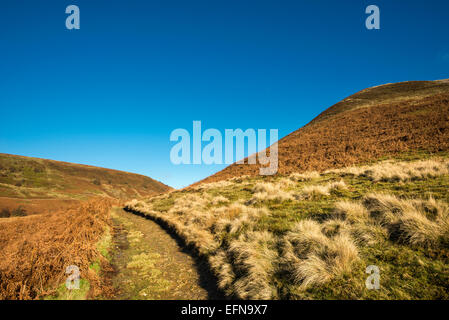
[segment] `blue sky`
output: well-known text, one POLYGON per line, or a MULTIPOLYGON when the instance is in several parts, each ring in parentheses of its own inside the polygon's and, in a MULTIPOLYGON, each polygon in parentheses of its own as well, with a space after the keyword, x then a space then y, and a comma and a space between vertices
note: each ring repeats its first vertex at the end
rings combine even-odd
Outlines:
POLYGON ((278 128, 280 138, 304 125, 326 108, 353 93, 370 86, 399 81, 449 78, 449 1, 360 0, 334 1, 193 0, 171 1, 132 0, 44 1, 2 0, 0 4, 0 152, 87 164, 144 174, 175 187, 185 186, 222 169, 226 165, 172 165, 168 156, 174 143, 169 141, 170 132, 178 127, 192 130, 192 121, 201 119, 203 128, 216 128, 223 131, 227 128, 278 128), (366 30, 365 25, 365 8, 371 4, 379 5, 381 12, 381 30, 366 30), (65 7, 71 4, 79 5, 81 13, 81 30, 65 29, 65 7))

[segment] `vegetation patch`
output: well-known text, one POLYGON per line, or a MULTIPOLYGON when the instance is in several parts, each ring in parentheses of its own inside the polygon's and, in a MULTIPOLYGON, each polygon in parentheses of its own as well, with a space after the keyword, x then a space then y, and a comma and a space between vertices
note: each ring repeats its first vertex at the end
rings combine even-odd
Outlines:
MULTIPOLYGON (((89 268, 100 257, 98 244, 100 240, 102 250, 106 248, 105 241, 101 242, 109 217, 110 209, 114 202, 107 199, 95 199, 81 204, 79 207, 64 211, 24 217, 1 219, 0 224, 0 299, 39 299, 49 296, 66 297, 68 293, 63 292, 61 285, 67 279, 66 268, 73 265, 78 267, 83 281, 83 289, 90 288, 89 293, 93 298, 101 293, 99 274, 89 268)), ((77 293, 73 293, 78 299, 81 294, 81 290, 77 293)))

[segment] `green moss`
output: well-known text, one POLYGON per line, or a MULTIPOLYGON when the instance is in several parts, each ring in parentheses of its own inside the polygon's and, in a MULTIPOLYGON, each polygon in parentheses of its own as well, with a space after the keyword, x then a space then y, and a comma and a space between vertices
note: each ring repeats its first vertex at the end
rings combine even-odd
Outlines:
POLYGON ((174 205, 174 201, 175 201, 173 197, 169 197, 169 198, 164 199, 157 202, 153 204, 154 211, 155 210, 157 210, 162 212, 167 211, 174 205))
POLYGON ((135 224, 123 215, 116 212, 112 215, 115 224, 123 226, 126 230, 126 244, 119 254, 115 256, 115 263, 120 266, 121 271, 114 280, 114 286, 119 286, 122 298, 130 300, 153 299, 161 299, 161 295, 172 287, 172 283, 163 278, 163 271, 155 265, 160 264, 161 256, 157 253, 153 252, 154 248, 149 247, 147 243, 143 239, 144 235, 141 231, 137 230, 135 224))
POLYGON ((100 261, 98 260, 94 261, 89 267, 91 269, 94 271, 96 272, 94 273, 100 274, 101 268, 100 261))
POLYGON ((105 230, 103 236, 97 244, 97 249, 103 257, 107 259, 108 261, 112 260, 109 252, 112 245, 112 235, 110 231, 110 227, 106 225, 105 230))
POLYGON ((79 289, 73 289, 71 290, 67 289, 66 285, 65 283, 60 286, 56 291, 55 295, 45 297, 44 300, 86 300, 87 298, 88 293, 90 289, 90 284, 88 280, 86 279, 81 278, 79 284, 79 289))

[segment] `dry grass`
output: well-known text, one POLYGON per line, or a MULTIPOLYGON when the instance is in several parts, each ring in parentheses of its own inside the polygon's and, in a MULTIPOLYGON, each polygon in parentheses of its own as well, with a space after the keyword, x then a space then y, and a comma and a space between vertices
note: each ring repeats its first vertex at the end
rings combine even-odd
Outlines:
POLYGON ((296 172, 289 175, 289 178, 295 181, 308 181, 319 178, 321 174, 316 171, 308 171, 310 172, 300 173, 296 173, 296 172))
POLYGON ((254 208, 243 205, 239 203, 234 203, 228 206, 219 208, 213 211, 213 222, 212 229, 215 233, 219 233, 224 231, 228 233, 235 233, 241 230, 245 226, 249 226, 253 225, 256 220, 264 216, 269 214, 267 208, 254 208))
POLYGON ((286 191, 283 188, 282 184, 268 183, 257 183, 253 190, 253 197, 249 202, 255 202, 269 200, 279 200, 277 201, 293 200, 294 196, 292 192, 286 191))
POLYGON ((361 203, 350 201, 344 200, 346 201, 340 201, 335 204, 335 214, 344 220, 347 220, 354 223, 359 222, 365 222, 369 219, 369 215, 367 210, 361 203))
POLYGON ((271 282, 272 277, 275 270, 275 264, 279 255, 275 249, 276 239, 271 233, 265 231, 261 232, 250 231, 230 243, 229 249, 229 253, 233 258, 234 265, 239 273, 244 275, 236 280, 233 285, 234 294, 241 299, 272 299, 276 297, 276 292, 271 282))
POLYGON ((313 185, 305 186, 302 191, 305 196, 308 197, 315 197, 324 195, 326 196, 330 195, 333 190, 343 190, 347 189, 346 183, 342 180, 341 180, 337 182, 331 182, 325 185, 313 185))
MULTIPOLYGON (((271 298, 273 293, 272 287, 268 283, 273 267, 266 268, 277 260, 273 256, 277 253, 268 247, 273 244, 273 236, 268 233, 252 231, 252 228, 260 217, 269 214, 265 208, 252 208, 239 203, 233 203, 214 209, 206 209, 207 205, 216 202, 215 198, 205 195, 189 194, 184 197, 177 199, 171 209, 165 215, 153 210, 150 205, 137 201, 131 201, 126 204, 126 209, 141 212, 157 220, 161 220, 169 226, 190 245, 196 248, 200 254, 208 256, 211 267, 219 278, 219 286, 230 294, 242 298, 271 298), (225 250, 219 248, 219 239, 224 234, 234 234, 244 230, 248 231, 237 239, 233 240, 225 250), (237 266, 239 277, 235 277, 234 270, 237 266)), ((223 199, 219 199, 221 204, 223 199)))
POLYGON ((227 203, 229 202, 229 199, 225 197, 220 195, 221 196, 214 197, 211 202, 212 205, 215 205, 227 203))
POLYGON ((364 200, 364 204, 374 218, 387 228, 392 239, 412 245, 428 247, 436 247, 449 240, 449 208, 447 204, 431 198, 427 200, 407 199, 400 199, 394 196, 383 194, 368 194, 364 200))
POLYGON ((373 219, 370 216, 368 209, 360 202, 344 200, 345 201, 339 201, 335 203, 334 214, 337 220, 330 220, 328 223, 330 228, 334 224, 338 226, 338 229, 347 234, 350 234, 351 236, 357 244, 368 245, 373 245, 379 240, 385 238, 387 233, 385 229, 373 219))
POLYGON ((449 174, 449 160, 443 159, 429 159, 431 160, 426 160, 410 162, 398 162, 386 161, 370 166, 352 167, 341 169, 327 171, 340 174, 351 174, 351 175, 367 177, 374 181, 395 182, 404 181, 402 182, 427 179, 449 174))
POLYGON ((363 237, 364 240, 369 240, 369 234, 382 234, 381 227, 385 233, 388 234, 391 240, 410 245, 415 246, 431 247, 435 248, 449 241, 449 207, 446 203, 434 200, 431 196, 428 200, 416 199, 400 199, 395 196, 387 194, 372 193, 364 197, 363 203, 346 201, 336 202, 335 215, 343 220, 347 221, 354 225, 351 231, 358 234, 358 238, 363 237))
POLYGON ((225 180, 198 185, 192 188, 193 190, 200 191, 217 188, 224 188, 232 185, 233 183, 232 179, 228 179, 230 180, 225 180))
POLYGON ((226 250, 219 249, 214 255, 210 255, 208 259, 211 268, 217 276, 218 280, 218 287, 222 290, 228 293, 228 295, 232 295, 232 284, 236 277, 233 267, 229 258, 228 259, 228 254, 226 250))
POLYGON ((94 290, 90 293, 95 296, 99 293, 99 279, 95 272, 89 269, 89 264, 95 259, 99 258, 99 253, 96 245, 103 233, 108 222, 108 215, 113 202, 107 199, 96 199, 82 204, 77 208, 65 211, 19 218, 1 219, 0 224, 0 299, 38 299, 46 295, 52 294, 59 285, 64 282, 67 276, 65 272, 67 266, 74 265, 80 267, 81 277, 89 280, 94 290))
POLYGON ((325 235, 322 231, 322 226, 314 220, 304 220, 297 223, 289 233, 285 236, 284 255, 284 261, 287 269, 290 270, 294 282, 298 283, 303 290, 312 285, 321 285, 328 282, 335 277, 351 271, 352 264, 358 259, 358 250, 353 240, 347 234, 338 231, 330 237, 325 235))
POLYGON ((276 184, 282 187, 283 188, 287 189, 293 187, 294 187, 298 184, 295 181, 289 178, 284 177, 276 181, 276 184))

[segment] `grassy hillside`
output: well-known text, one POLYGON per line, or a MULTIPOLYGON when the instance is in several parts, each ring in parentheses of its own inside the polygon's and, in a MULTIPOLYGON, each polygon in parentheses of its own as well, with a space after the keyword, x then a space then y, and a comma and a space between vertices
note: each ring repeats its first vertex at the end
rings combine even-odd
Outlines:
POLYGON ((102 195, 118 198, 127 198, 150 195, 166 191, 171 189, 162 183, 142 175, 84 165, 5 154, 0 154, 0 196, 4 197, 23 198, 72 198, 76 199, 102 195))
POLYGON ((210 267, 218 277, 219 285, 229 296, 244 299, 449 299, 449 192, 449 156, 444 152, 437 157, 422 153, 390 161, 386 161, 362 167, 350 167, 318 173, 313 171, 273 177, 240 177, 173 192, 141 201, 134 200, 126 204, 127 210, 141 213, 168 226, 209 261, 210 267), (377 266, 380 271, 380 290, 368 290, 365 285, 367 277, 366 268, 371 265, 377 266))
POLYGON ((70 207, 78 201, 96 197, 112 197, 118 199, 129 199, 137 197, 149 196, 170 190, 170 187, 148 177, 136 174, 89 166, 56 161, 5 154, 0 154, 0 209, 16 210, 20 205, 29 213, 42 213, 70 207))
MULTIPOLYGON (((406 152, 422 151, 428 153, 433 153, 449 150, 449 80, 440 81, 417 81, 383 85, 366 89, 347 98, 326 110, 310 123, 285 137, 279 141, 279 174, 287 174, 312 170, 323 170, 348 166, 377 160, 382 157, 394 157, 406 152)), ((234 164, 200 182, 213 182, 243 175, 255 176, 259 174, 259 165, 234 164)))
POLYGON ((243 299, 449 299, 449 81, 426 81, 383 85, 361 91, 326 110, 310 123, 279 141, 279 173, 274 176, 260 176, 258 165, 232 165, 220 172, 186 189, 142 200, 132 200, 125 205, 127 210, 142 214, 169 227, 206 259, 219 281, 218 285, 228 296, 243 299), (380 288, 372 291, 366 287, 369 265, 380 271, 380 288))

